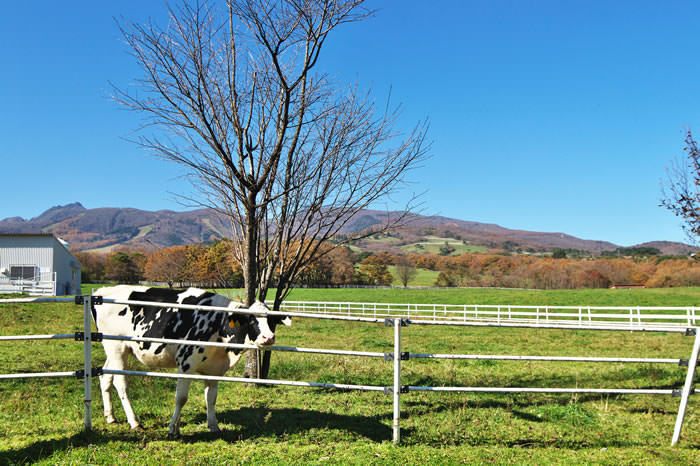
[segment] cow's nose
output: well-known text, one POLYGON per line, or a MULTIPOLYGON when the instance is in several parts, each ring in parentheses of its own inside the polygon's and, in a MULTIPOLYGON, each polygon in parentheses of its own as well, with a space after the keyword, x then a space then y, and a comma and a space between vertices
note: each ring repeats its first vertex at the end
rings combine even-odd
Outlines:
POLYGON ((274 344, 275 340, 275 336, 273 335, 270 337, 263 335, 262 336, 262 343, 265 345, 270 345, 274 344))

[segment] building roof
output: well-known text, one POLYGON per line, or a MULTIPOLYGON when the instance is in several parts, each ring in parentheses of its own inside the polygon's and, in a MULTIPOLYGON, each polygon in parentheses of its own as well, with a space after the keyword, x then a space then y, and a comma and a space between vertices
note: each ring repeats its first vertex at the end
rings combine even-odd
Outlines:
POLYGON ((43 237, 52 238, 56 240, 60 245, 64 247, 64 249, 72 255, 69 247, 69 243, 62 239, 56 236, 52 233, 0 233, 0 238, 5 237, 43 237))
POLYGON ((50 237, 54 237, 56 236, 52 233, 0 233, 0 237, 6 237, 19 236, 24 237, 35 236, 50 237))

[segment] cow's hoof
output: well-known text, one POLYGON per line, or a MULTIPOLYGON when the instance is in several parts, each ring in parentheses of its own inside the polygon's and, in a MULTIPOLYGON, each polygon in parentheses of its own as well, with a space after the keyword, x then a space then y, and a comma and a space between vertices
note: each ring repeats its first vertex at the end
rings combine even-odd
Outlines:
POLYGON ((180 433, 178 432, 174 432, 170 431, 167 436, 167 438, 172 440, 177 439, 180 437, 180 433))
POLYGON ((211 427, 210 425, 209 430, 212 433, 221 433, 221 429, 217 426, 211 427))
POLYGON ((131 427, 131 430, 137 432, 145 432, 145 430, 140 424, 136 424, 138 425, 131 427))
POLYGON ((117 422, 115 418, 111 416, 105 418, 107 424, 115 424, 117 422))

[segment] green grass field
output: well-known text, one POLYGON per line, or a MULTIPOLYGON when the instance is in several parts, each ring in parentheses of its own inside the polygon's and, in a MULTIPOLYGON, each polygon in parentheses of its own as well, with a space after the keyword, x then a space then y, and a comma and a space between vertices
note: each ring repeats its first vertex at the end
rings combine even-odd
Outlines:
MULTIPOLYGON (((427 269, 417 268, 416 271, 416 276, 409 280, 408 286, 418 286, 433 287, 440 272, 432 271, 427 269)), ((394 278, 391 286, 403 286, 396 272, 396 266, 388 266, 390 272, 394 278)))
POLYGON ((381 236, 377 237, 372 237, 364 238, 363 241, 370 243, 396 243, 401 241, 401 239, 399 238, 388 236, 381 236))
MULTIPOLYGON (((669 447, 679 401, 669 396, 612 396, 600 395, 408 393, 402 396, 401 415, 402 445, 391 445, 392 398, 381 393, 286 387, 254 387, 221 383, 217 408, 222 434, 208 434, 201 382, 194 382, 182 418, 182 437, 169 440, 167 430, 174 403, 175 381, 137 377, 130 379, 132 403, 146 431, 130 432, 118 401, 114 400, 119 425, 105 425, 97 380, 93 386, 94 430, 82 432, 82 381, 74 379, 0 380, 0 464, 34 463, 45 464, 231 464, 254 463, 277 464, 452 464, 471 463, 582 464, 700 464, 700 414, 697 400, 691 397, 682 440, 677 447, 669 447)), ((525 329, 469 328, 441 328, 410 326, 403 330, 403 350, 411 352, 601 356, 688 357, 693 338, 672 334, 525 329)), ((681 387, 686 369, 675 365, 563 363, 544 362, 411 360, 402 363, 403 384, 440 386, 663 387, 681 387)), ((436 303, 614 305, 696 305, 700 300, 700 288, 568 291, 359 289, 345 290, 295 290, 289 299, 305 300, 436 303)), ((375 385, 391 385, 391 364, 379 359, 286 353, 274 353, 270 378, 375 385)), ((296 319, 293 326, 278 330, 278 345, 391 352, 392 330, 381 325, 296 319)), ((76 370, 82 367, 82 345, 71 340, 0 343, 0 373, 76 370)), ((83 325, 81 307, 70 304, 1 304, 0 323, 4 335, 75 332, 83 325)), ((96 366, 104 361, 101 345, 94 345, 96 366)), ((240 375, 240 365, 227 375, 240 375)))
POLYGON ((451 238, 430 237, 426 237, 427 241, 408 244, 400 248, 406 253, 419 254, 429 253, 432 254, 439 254, 441 247, 445 246, 445 243, 455 249, 450 255, 454 256, 463 254, 484 252, 488 249, 483 246, 469 245, 465 245, 462 241, 451 238))

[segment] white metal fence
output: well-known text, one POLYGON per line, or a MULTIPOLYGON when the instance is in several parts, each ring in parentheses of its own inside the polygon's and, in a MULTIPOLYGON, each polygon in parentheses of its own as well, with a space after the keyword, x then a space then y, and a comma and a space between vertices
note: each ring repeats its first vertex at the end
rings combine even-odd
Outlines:
MULTIPOLYGON (((385 353, 290 347, 271 347, 265 349, 294 352, 382 358, 393 363, 393 379, 391 385, 375 386, 229 377, 218 377, 139 371, 102 370, 92 367, 91 343, 97 339, 111 339, 183 344, 199 346, 221 346, 250 349, 255 346, 209 342, 128 337, 91 333, 91 306, 102 297, 77 296, 75 302, 83 304, 83 332, 71 334, 0 336, 0 341, 73 338, 83 342, 84 354, 83 368, 77 371, 25 374, 0 374, 0 379, 38 377, 78 377, 84 379, 84 421, 86 430, 92 428, 92 378, 102 373, 159 377, 310 387, 337 388, 351 390, 382 391, 393 396, 393 442, 398 443, 400 439, 400 395, 414 391, 523 393, 572 393, 670 395, 679 395, 681 399, 672 439, 672 446, 679 440, 690 395, 698 391, 692 386, 700 350, 700 335, 695 324, 695 308, 641 308, 549 307, 536 308, 519 306, 464 306, 460 309, 440 305, 396 305, 372 304, 371 309, 361 303, 332 303, 286 302, 282 312, 255 313, 259 315, 286 315, 296 317, 378 323, 393 327, 393 352, 385 353), (577 329, 676 332, 695 336, 692 352, 687 360, 680 358, 615 358, 509 355, 439 354, 405 353, 401 351, 401 328, 409 324, 428 325, 475 325, 577 329), (401 362, 417 358, 447 359, 535 360, 542 361, 687 364, 688 368, 682 389, 653 389, 518 387, 434 387, 401 385, 401 362)), ((232 310, 228 308, 169 304, 170 307, 228 312, 247 313, 247 310, 232 310)), ((71 301, 73 299, 25 298, 10 300, 0 300, 0 304, 10 302, 44 302, 71 301)), ((153 305, 149 302, 104 299, 104 302, 134 305, 153 305)))
POLYGON ((652 307, 550 306, 421 304, 337 302, 295 301, 284 301, 281 307, 282 311, 309 313, 316 315, 382 318, 408 318, 414 323, 431 325, 480 326, 492 326, 605 330, 657 331, 665 332, 685 332, 686 328, 696 326, 700 321, 700 309, 693 306, 687 307, 652 307))

